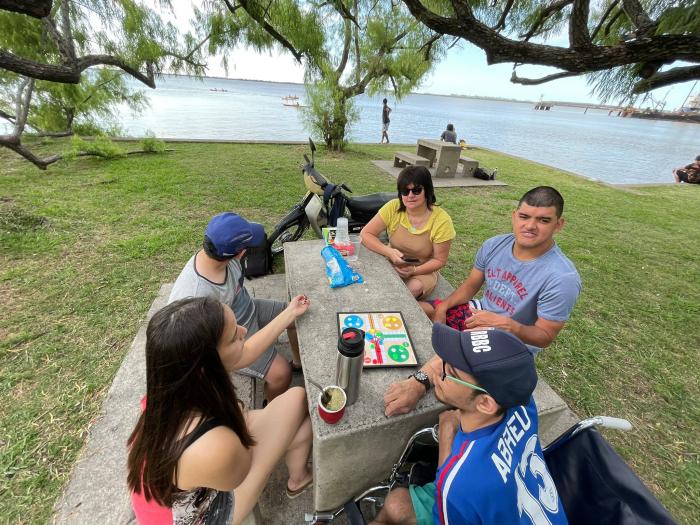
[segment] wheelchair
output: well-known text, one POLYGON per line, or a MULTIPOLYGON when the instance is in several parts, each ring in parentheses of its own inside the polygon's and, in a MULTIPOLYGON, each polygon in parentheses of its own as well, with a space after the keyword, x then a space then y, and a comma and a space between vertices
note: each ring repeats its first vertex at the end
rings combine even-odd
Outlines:
MULTIPOLYGON (((633 427, 627 420, 603 416, 597 416, 581 421, 570 428, 543 449, 544 458, 556 486, 570 525, 614 524, 619 525, 676 525, 675 520, 598 431, 597 426, 628 431, 633 427)), ((304 521, 315 524, 328 524, 343 514, 351 525, 364 525, 378 513, 388 492, 395 487, 411 484, 424 484, 434 480, 438 459, 438 425, 420 430, 412 435, 386 480, 368 489, 336 510, 323 513, 307 514, 304 521)))

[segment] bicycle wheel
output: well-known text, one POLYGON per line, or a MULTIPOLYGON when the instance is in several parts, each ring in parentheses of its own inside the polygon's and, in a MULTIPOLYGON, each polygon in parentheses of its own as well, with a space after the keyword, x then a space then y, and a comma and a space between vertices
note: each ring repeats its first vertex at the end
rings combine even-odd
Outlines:
POLYGON ((280 222, 268 239, 270 243, 273 256, 280 253, 284 250, 284 243, 296 241, 301 238, 310 226, 308 219, 302 209, 300 213, 291 213, 280 222))

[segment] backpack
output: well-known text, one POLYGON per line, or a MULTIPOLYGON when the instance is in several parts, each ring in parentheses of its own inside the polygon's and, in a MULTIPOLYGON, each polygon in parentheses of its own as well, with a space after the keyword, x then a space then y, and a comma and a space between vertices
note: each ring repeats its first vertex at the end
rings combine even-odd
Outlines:
POLYGON ((271 246, 266 233, 263 240, 259 245, 253 246, 248 246, 244 255, 241 261, 242 270, 245 277, 249 279, 266 275, 272 273, 272 257, 271 246))
POLYGON ((483 180, 494 180, 497 174, 497 169, 493 169, 477 167, 473 173, 473 177, 483 180))

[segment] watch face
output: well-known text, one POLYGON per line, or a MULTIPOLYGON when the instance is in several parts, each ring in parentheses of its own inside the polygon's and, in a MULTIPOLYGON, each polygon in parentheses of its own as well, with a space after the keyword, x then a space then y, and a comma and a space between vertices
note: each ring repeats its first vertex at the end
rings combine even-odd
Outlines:
POLYGON ((415 373, 416 378, 422 381, 429 379, 426 373, 422 371, 419 371, 415 373))

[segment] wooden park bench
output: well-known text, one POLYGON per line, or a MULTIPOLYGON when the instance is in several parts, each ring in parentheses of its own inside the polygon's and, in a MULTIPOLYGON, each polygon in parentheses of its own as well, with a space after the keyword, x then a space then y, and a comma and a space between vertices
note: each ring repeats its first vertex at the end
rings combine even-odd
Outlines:
POLYGON ((396 152, 394 156, 394 167, 404 168, 408 165, 412 165, 423 166, 429 168, 431 163, 429 159, 418 155, 414 153, 406 152, 396 152))

